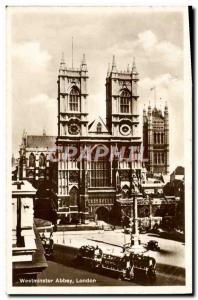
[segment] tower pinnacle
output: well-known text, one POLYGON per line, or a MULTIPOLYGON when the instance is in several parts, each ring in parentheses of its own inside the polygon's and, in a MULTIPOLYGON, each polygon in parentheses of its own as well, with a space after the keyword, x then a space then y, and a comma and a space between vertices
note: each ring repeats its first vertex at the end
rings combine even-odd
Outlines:
POLYGON ((133 74, 138 74, 136 66, 135 57, 133 57, 132 71, 133 74))
POLYGON ((107 76, 111 75, 110 74, 110 63, 108 63, 107 76))
POLYGON ((60 64, 59 72, 60 74, 64 72, 65 70, 65 63, 64 56, 64 52, 62 52, 60 64))
POLYGON ((112 68, 112 72, 116 72, 117 71, 116 68, 115 55, 113 55, 112 68))
POLYGON ((82 65, 86 65, 86 61, 85 54, 83 54, 83 56, 82 65))
POLYGON ((87 66, 86 61, 85 54, 83 54, 83 57, 81 65, 81 70, 83 71, 87 71, 87 66))

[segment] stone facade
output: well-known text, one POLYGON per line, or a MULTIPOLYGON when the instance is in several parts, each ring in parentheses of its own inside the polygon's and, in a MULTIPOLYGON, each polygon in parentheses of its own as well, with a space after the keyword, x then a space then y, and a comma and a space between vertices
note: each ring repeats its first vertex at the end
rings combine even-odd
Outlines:
POLYGON ((160 110, 155 107, 153 110, 149 104, 148 111, 144 109, 143 114, 143 136, 144 158, 146 167, 148 172, 156 174, 168 174, 169 170, 169 131, 168 108, 167 104, 164 109, 164 113, 160 110))
POLYGON ((141 132, 139 126, 139 117, 138 106, 139 98, 137 90, 138 79, 138 73, 136 69, 135 62, 130 70, 123 72, 118 71, 116 65, 114 56, 111 69, 107 71, 106 82, 106 122, 99 118, 88 124, 88 112, 87 108, 88 88, 88 72, 84 55, 79 69, 68 69, 63 59, 61 61, 58 78, 58 135, 57 139, 58 159, 58 200, 59 216, 63 215, 70 218, 76 215, 83 223, 88 219, 96 220, 102 216, 110 215, 116 201, 124 199, 132 199, 132 194, 139 183, 141 178, 141 159, 137 159, 141 154, 141 132), (77 149, 76 155, 71 158, 67 155, 72 147, 77 149), (89 149, 90 159, 79 158, 79 154, 86 153, 89 149), (125 148, 124 159, 120 160, 118 155, 125 148), (106 153, 95 162, 94 158, 96 154, 106 153), (128 158, 129 151, 134 159, 129 162, 128 158), (109 157, 114 153, 113 158, 109 157))
POLYGON ((19 178, 30 181, 37 189, 39 185, 42 182, 48 185, 52 184, 52 179, 53 177, 51 173, 52 170, 51 165, 55 159, 56 151, 56 144, 55 146, 56 136, 48 136, 44 133, 43 135, 27 135, 27 133, 23 133, 22 143, 20 147, 20 156, 18 164, 19 166, 19 178))

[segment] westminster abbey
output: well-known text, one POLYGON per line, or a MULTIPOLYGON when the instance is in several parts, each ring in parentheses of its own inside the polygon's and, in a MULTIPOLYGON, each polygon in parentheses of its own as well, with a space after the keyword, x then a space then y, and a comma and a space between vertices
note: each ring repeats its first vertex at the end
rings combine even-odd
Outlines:
POLYGON ((153 207, 155 212, 159 212, 159 208, 164 200, 159 198, 163 196, 163 181, 157 182, 151 177, 157 173, 161 177, 168 172, 169 157, 168 124, 168 107, 165 106, 164 115, 160 110, 148 108, 148 112, 143 111, 143 126, 140 125, 140 109, 138 89, 139 75, 134 61, 132 66, 125 71, 119 71, 114 56, 111 67, 107 71, 105 87, 106 91, 106 121, 99 117, 90 122, 88 116, 88 72, 85 55, 79 68, 68 68, 63 57, 61 61, 58 76, 58 133, 56 137, 46 135, 40 136, 24 135, 20 151, 19 175, 21 179, 28 179, 37 189, 40 183, 46 182, 56 197, 57 212, 59 221, 68 223, 77 221, 83 223, 93 220, 103 220, 109 223, 120 220, 127 216, 131 216, 131 207, 135 196, 137 198, 140 215, 146 217, 150 211, 147 193, 154 197, 157 191, 158 196, 153 207), (148 173, 151 178, 148 182, 148 173))

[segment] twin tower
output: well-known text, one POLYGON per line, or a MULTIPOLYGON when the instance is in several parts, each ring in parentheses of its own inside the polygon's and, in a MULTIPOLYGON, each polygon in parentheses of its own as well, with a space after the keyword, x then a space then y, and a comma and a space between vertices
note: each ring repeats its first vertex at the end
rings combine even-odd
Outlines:
MULTIPOLYGON (((134 60, 132 68, 124 72, 118 71, 116 66, 115 55, 113 58, 112 67, 108 70, 106 78, 106 120, 103 125, 101 133, 111 134, 112 138, 117 137, 130 139, 141 139, 138 135, 139 116, 138 109, 138 98, 139 98, 137 90, 138 78, 138 74, 134 60)), ((88 93, 87 88, 88 74, 85 56, 84 55, 79 69, 73 68, 68 68, 65 63, 63 57, 61 61, 58 79, 58 136, 68 138, 74 136, 79 137, 88 136, 90 132, 88 124, 88 93)))
MULTIPOLYGON (((57 189, 59 213, 74 219, 77 213, 83 223, 87 217, 94 219, 96 215, 100 218, 106 214, 108 217, 116 202, 117 203, 128 201, 130 206, 131 197, 141 182, 143 143, 146 150, 144 154, 147 170, 151 172, 159 171, 162 173, 167 173, 167 154, 164 153, 168 151, 167 129, 164 124, 165 117, 157 111, 153 111, 149 108, 148 116, 144 116, 144 139, 142 144, 142 128, 140 128, 139 117, 138 74, 134 60, 132 67, 123 72, 118 71, 114 56, 112 64, 107 73, 106 80, 106 121, 99 117, 91 122, 88 121, 88 91, 87 87, 88 77, 88 73, 85 55, 84 55, 79 69, 73 68, 68 68, 63 57, 60 64, 58 79, 58 135, 56 141, 58 148, 58 176, 57 189), (96 161, 94 154, 100 149, 107 153, 112 153, 112 149, 117 149, 119 154, 124 146, 127 150, 131 149, 134 157, 130 162, 126 156, 121 162, 115 155, 110 161, 108 155, 96 161), (82 153, 91 147, 91 156, 90 160, 83 159, 77 160, 78 153, 82 153), (77 148, 76 155, 71 161, 65 154, 71 146, 77 148)), ((98 102, 98 110, 100 110, 99 104, 98 102)))
POLYGON ((131 143, 139 147, 143 144, 145 165, 148 171, 152 173, 168 173, 169 163, 169 131, 168 108, 166 104, 164 112, 156 108, 147 107, 149 111, 143 110, 143 131, 140 127, 139 120, 139 106, 138 85, 139 77, 134 59, 132 67, 128 67, 125 72, 118 71, 114 55, 112 63, 107 72, 106 81, 106 120, 104 121, 100 118, 89 124, 88 115, 88 90, 87 86, 88 78, 88 71, 85 56, 84 54, 79 68, 68 68, 62 56, 59 70, 58 81, 58 143, 80 141, 92 139, 103 142, 107 141, 116 142, 131 143))

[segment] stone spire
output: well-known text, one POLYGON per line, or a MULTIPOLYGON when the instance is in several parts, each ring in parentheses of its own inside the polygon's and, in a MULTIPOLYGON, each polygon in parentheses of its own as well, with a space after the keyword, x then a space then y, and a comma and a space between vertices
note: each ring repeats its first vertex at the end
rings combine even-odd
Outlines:
POLYGON ((138 74, 136 66, 135 57, 133 58, 132 71, 133 74, 138 74))
POLYGON ((111 72, 110 67, 110 63, 108 63, 107 76, 107 78, 110 74, 110 70, 111 72))
POLYGON ((87 67, 85 55, 84 53, 83 56, 81 67, 82 72, 83 71, 87 71, 87 67))
POLYGON ((61 60, 60 65, 59 72, 60 76, 62 74, 64 74, 65 70, 66 70, 64 56, 64 52, 62 52, 61 60))
POLYGON ((112 68, 112 72, 115 72, 113 73, 117 72, 115 59, 115 55, 113 55, 112 68))

